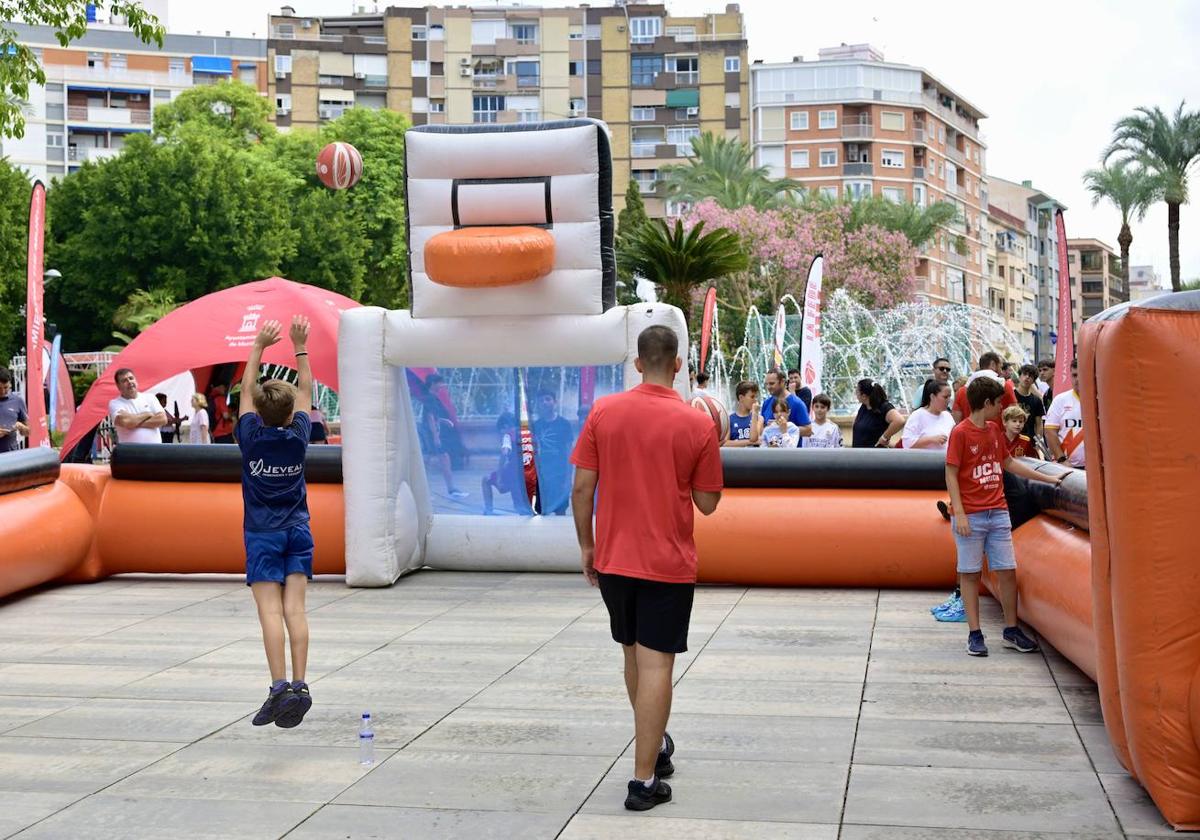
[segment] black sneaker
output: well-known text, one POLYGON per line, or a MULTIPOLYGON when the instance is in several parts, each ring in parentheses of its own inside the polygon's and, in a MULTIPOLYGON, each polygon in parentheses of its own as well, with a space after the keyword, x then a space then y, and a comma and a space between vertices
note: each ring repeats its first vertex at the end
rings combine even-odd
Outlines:
POLYGON ((624 804, 627 810, 644 811, 649 810, 660 804, 672 801, 672 792, 670 787, 667 783, 656 779, 654 785, 648 788, 641 782, 637 780, 631 780, 628 784, 628 794, 624 804))
POLYGON ((942 517, 947 521, 951 521, 951 512, 948 504, 943 500, 939 500, 936 504, 938 510, 942 517))
POLYGON ((252 721, 253 726, 264 726, 276 721, 283 710, 286 701, 291 693, 291 686, 285 682, 281 687, 271 689, 268 697, 252 721))
POLYGON ((984 657, 988 656, 988 650, 985 643, 984 636, 981 630, 969 631, 967 646, 966 650, 969 655, 974 656, 984 657))
POLYGON ((675 771, 671 758, 675 750, 674 742, 669 733, 664 733, 666 747, 659 752, 656 761, 655 776, 660 779, 670 777, 675 771))
POLYGON ((284 701, 280 712, 275 720, 275 726, 282 728, 293 728, 301 722, 307 712, 311 708, 312 702, 308 685, 302 681, 295 681, 290 686, 290 691, 288 696, 284 701))
POLYGON ((1014 649, 1020 652, 1025 653, 1037 652, 1039 649, 1038 643, 1027 637, 1019 627, 1004 628, 1003 635, 1003 643, 1004 647, 1014 649))

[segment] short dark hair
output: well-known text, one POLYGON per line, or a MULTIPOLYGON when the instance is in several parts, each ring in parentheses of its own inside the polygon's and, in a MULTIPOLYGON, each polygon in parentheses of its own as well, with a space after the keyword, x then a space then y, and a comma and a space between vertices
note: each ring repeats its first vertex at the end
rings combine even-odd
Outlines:
POLYGON ((799 369, 795 368, 790 368, 787 372, 789 378, 793 374, 800 375, 799 369))
POLYGON ((1003 360, 999 354, 992 351, 984 352, 979 358, 978 363, 978 370, 988 369, 995 365, 1002 364, 1003 360))
POLYGON ((1078 366, 1078 360, 1079 359, 1076 358, 1072 359, 1071 366, 1072 370, 1077 370, 1078 366))
POLYGON ((696 373, 695 379, 697 385, 702 387, 707 384, 710 379, 710 375, 704 372, 696 373))
POLYGON ((1037 362, 1037 367, 1039 368, 1046 367, 1052 369, 1056 368, 1056 363, 1054 359, 1043 359, 1037 362))
POLYGON ((756 382, 748 380, 743 380, 736 385, 735 394, 738 398, 748 393, 760 391, 759 386, 756 382))
POLYGON ((0 365, 0 383, 7 383, 11 384, 13 380, 12 375, 8 369, 0 365))
POLYGON ((114 382, 118 383, 123 375, 127 373, 131 374, 135 373, 130 368, 125 367, 117 369, 114 374, 114 382))
POLYGON ((832 408, 832 402, 830 397, 823 393, 814 396, 812 401, 813 405, 821 405, 828 409, 832 408))
POLYGON ((1037 367, 1032 364, 1025 363, 1021 366, 1018 372, 1019 377, 1027 375, 1036 379, 1038 372, 1037 367))
POLYGON ((774 375, 781 380, 786 380, 786 375, 779 369, 773 367, 767 371, 764 377, 767 376, 774 375))
POLYGON ((649 326, 639 334, 637 344, 638 357, 641 361, 643 368, 658 372, 666 372, 673 369, 675 361, 678 357, 679 340, 674 330, 664 325, 649 326))
POLYGON ((537 399, 541 400, 540 399, 544 397, 549 397, 557 402, 558 398, 556 394, 550 389, 543 388, 538 390, 537 395, 537 399))
POLYGON ((939 363, 944 362, 948 364, 948 365, 952 363, 948 358, 944 357, 938 357, 933 360, 931 367, 936 367, 939 363))
POLYGON ((981 410, 987 402, 1000 399, 1004 393, 1004 385, 999 381, 989 376, 979 376, 967 385, 967 401, 972 412, 981 410))

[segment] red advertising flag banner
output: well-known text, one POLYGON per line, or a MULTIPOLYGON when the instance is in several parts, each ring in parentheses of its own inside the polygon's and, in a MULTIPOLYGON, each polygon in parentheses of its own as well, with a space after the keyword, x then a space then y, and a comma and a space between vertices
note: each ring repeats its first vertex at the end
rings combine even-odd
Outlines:
POLYGON ((705 370, 712 333, 715 310, 717 291, 715 287, 711 287, 706 291, 703 310, 702 325, 698 372, 705 370))
POLYGON ((1063 210, 1056 210, 1057 251, 1059 274, 1059 300, 1057 322, 1057 332, 1053 389, 1054 394, 1067 393, 1073 389, 1070 365, 1075 356, 1075 347, 1071 301, 1071 288, 1067 248, 1067 241, 1063 210))
POLYGON ((43 306, 45 186, 39 181, 34 183, 31 198, 27 255, 26 348, 26 387, 25 394, 29 423, 28 447, 49 446, 47 415, 43 387, 43 306))

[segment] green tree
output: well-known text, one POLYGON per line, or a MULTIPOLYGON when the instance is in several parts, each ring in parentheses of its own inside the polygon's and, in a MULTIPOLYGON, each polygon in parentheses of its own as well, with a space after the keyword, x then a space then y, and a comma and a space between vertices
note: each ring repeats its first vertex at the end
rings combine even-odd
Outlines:
POLYGON ((105 351, 118 352, 132 341, 135 336, 168 314, 179 306, 171 293, 163 288, 152 292, 137 288, 113 314, 113 324, 127 332, 115 331, 111 334, 119 343, 105 347, 105 351))
POLYGON ((26 257, 31 186, 25 173, 10 165, 6 158, 0 158, 0 366, 7 366, 10 358, 24 343, 24 321, 19 308, 24 305, 26 294, 26 257))
POLYGON ((1118 120, 1114 127, 1113 139, 1104 152, 1102 162, 1106 163, 1115 156, 1124 156, 1125 160, 1133 161, 1161 178, 1163 197, 1167 205, 1170 270, 1173 291, 1181 289, 1179 247, 1180 207, 1188 201, 1188 178, 1193 165, 1200 157, 1200 112, 1186 112, 1182 101, 1174 114, 1169 117, 1158 107, 1137 107, 1134 113, 1118 120))
POLYGON ((270 121, 270 106, 267 100, 252 87, 236 80, 222 80, 216 84, 193 87, 181 93, 175 100, 155 107, 153 115, 153 131, 156 138, 175 139, 185 127, 205 126, 215 135, 222 136, 234 143, 250 145, 276 133, 270 121))
POLYGON ((664 167, 661 171, 667 195, 673 199, 697 203, 711 197, 719 206, 729 209, 749 206, 759 210, 780 207, 794 202, 794 195, 803 189, 801 183, 788 179, 772 179, 768 167, 754 167, 752 149, 739 140, 721 137, 707 132, 691 140, 693 155, 686 164, 664 167))
POLYGON ((659 300, 680 308, 687 319, 691 316, 693 290, 716 279, 745 270, 749 262, 737 234, 721 228, 705 233, 703 221, 686 231, 681 220, 675 220, 672 228, 663 220, 655 219, 634 232, 617 258, 629 274, 641 276, 654 283, 659 290, 659 300))
POLYGON ((1162 178, 1155 174, 1121 161, 1112 165, 1088 170, 1083 177, 1083 183, 1092 196, 1093 208, 1104 199, 1118 209, 1121 215, 1121 227, 1117 240, 1121 250, 1122 275, 1127 290, 1129 279, 1129 252, 1133 238, 1129 222, 1131 218, 1141 222, 1149 207, 1161 198, 1163 190, 1162 178))
MULTIPOLYGON (((649 219, 646 213, 639 186, 636 181, 631 179, 625 194, 625 205, 618 215, 616 235, 616 248, 618 253, 627 248, 630 240, 634 234, 648 223, 649 219)), ((636 278, 618 262, 618 273, 617 302, 622 305, 631 305, 640 302, 636 289, 636 278)))
POLYGON ((45 85, 47 76, 32 49, 17 42, 17 33, 6 24, 18 20, 31 25, 44 25, 52 27, 61 46, 66 47, 84 35, 87 29, 87 7, 94 4, 101 13, 106 9, 113 14, 122 17, 127 25, 142 42, 162 47, 165 31, 156 17, 142 8, 141 3, 128 0, 113 0, 90 3, 85 0, 0 0, 0 118, 0 136, 23 137, 25 125, 23 107, 28 98, 30 84, 45 85))
POLYGON ((907 202, 898 203, 876 196, 857 199, 832 197, 817 193, 807 193, 801 203, 806 209, 817 211, 848 207, 850 211, 846 223, 846 229, 852 231, 871 225, 890 231, 903 233, 915 248, 932 239, 939 229, 957 217, 958 211, 953 203, 943 201, 935 202, 926 207, 907 202))

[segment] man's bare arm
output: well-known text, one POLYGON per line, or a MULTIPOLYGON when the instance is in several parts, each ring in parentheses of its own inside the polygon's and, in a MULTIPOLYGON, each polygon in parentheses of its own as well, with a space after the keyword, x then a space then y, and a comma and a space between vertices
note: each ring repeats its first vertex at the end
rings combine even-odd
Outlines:
POLYGON ((719 491, 705 491, 692 489, 691 493, 694 504, 701 513, 705 515, 710 515, 717 509, 722 493, 719 491))

